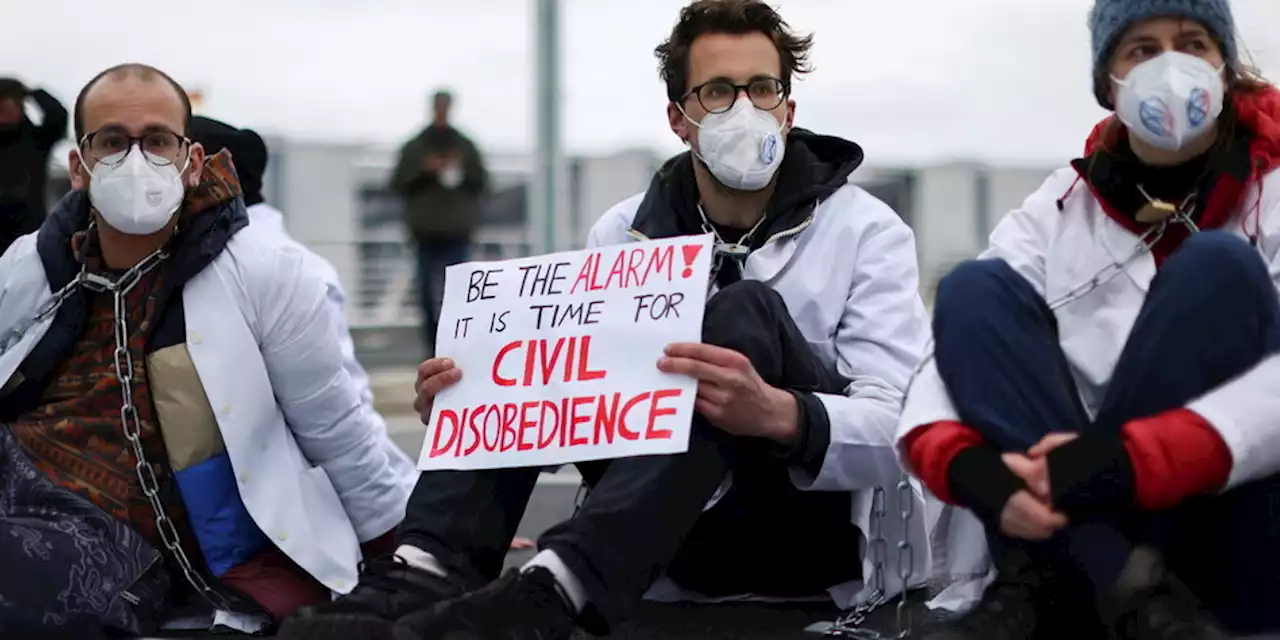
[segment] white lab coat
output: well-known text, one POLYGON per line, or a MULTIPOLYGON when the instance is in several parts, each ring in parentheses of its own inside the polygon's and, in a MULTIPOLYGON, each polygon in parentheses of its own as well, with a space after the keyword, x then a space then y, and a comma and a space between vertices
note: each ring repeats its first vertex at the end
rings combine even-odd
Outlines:
POLYGON ((374 409, 374 396, 368 374, 356 357, 353 339, 346 321, 345 303, 346 297, 337 272, 329 262, 300 243, 288 234, 282 213, 268 203, 263 202, 247 207, 252 224, 279 234, 282 242, 303 252, 305 267, 319 276, 325 283, 328 303, 333 307, 336 318, 336 338, 343 355, 343 365, 368 412, 369 423, 386 450, 389 462, 397 474, 411 484, 415 483, 418 473, 415 462, 389 437, 387 425, 383 417, 374 409))
MULTIPOLYGON (((938 508, 926 510, 923 491, 913 485, 910 530, 905 532, 899 515, 903 507, 895 487, 902 475, 894 453, 894 436, 904 392, 928 339, 928 318, 918 294, 918 267, 913 233, 893 210, 857 185, 846 185, 818 204, 810 219, 795 228, 775 235, 746 259, 744 277, 767 283, 780 294, 813 350, 852 382, 842 394, 818 394, 830 417, 831 440, 824 464, 816 477, 793 469, 792 482, 801 489, 853 491, 852 520, 864 534, 871 531, 873 489, 883 486, 886 499, 883 532, 888 542, 883 576, 888 597, 903 591, 898 574, 898 541, 909 539, 913 550, 912 585, 928 578, 929 550, 927 530, 938 508)), ((645 194, 639 194, 612 207, 590 230, 588 247, 607 246, 644 238, 630 228, 645 194)), ((860 582, 832 588, 831 595, 838 605, 846 608, 866 600, 873 588, 860 582)), ((873 558, 863 557, 862 576, 873 577, 873 558)), ((675 599, 668 584, 661 599, 675 599)))
MULTIPOLYGON (((374 415, 344 365, 343 352, 335 337, 341 318, 329 300, 327 284, 314 268, 314 257, 263 225, 251 224, 233 236, 221 254, 183 288, 187 347, 216 419, 239 484, 241 498, 258 527, 297 564, 334 592, 347 593, 356 585, 360 543, 388 531, 401 520, 416 477, 396 469, 389 459, 386 433, 375 426, 374 415)), ((52 295, 36 246, 36 233, 20 238, 0 259, 0 336, 28 320, 52 295)), ((52 316, 34 325, 14 347, 0 356, 1 388, 50 327, 52 316)))
MULTIPOLYGON (((1069 166, 1054 173, 1018 209, 1006 215, 990 236, 990 247, 979 257, 1004 259, 1047 300, 1053 301, 1092 279, 1104 268, 1131 255, 1139 238, 1109 217, 1083 182, 1071 189, 1079 174, 1069 166), (1059 212, 1056 202, 1071 190, 1059 212)), ((1155 259, 1146 251, 1127 263, 1121 274, 1055 311, 1061 344, 1084 407, 1095 417, 1112 373, 1156 272, 1155 259)), ((1280 356, 1272 356, 1244 375, 1191 402, 1188 407, 1212 423, 1232 453, 1233 463, 1227 489, 1280 472, 1280 356)), ((957 509, 943 517, 948 524, 935 532, 937 548, 953 550, 942 558, 940 571, 970 577, 935 601, 951 608, 963 608, 980 595, 982 579, 977 576, 988 573, 989 562, 974 560, 973 550, 986 548, 983 530, 971 513, 957 509)), ((1247 190, 1242 206, 1224 230, 1244 236, 1243 226, 1253 230, 1255 211, 1260 211, 1258 252, 1280 283, 1280 172, 1273 172, 1247 190), (1248 213, 1247 226, 1240 221, 1248 213)), ((939 421, 955 421, 959 418, 931 359, 916 378, 907 396, 898 435, 899 443, 916 429, 939 421)), ((911 466, 905 455, 901 456, 904 466, 911 466)))

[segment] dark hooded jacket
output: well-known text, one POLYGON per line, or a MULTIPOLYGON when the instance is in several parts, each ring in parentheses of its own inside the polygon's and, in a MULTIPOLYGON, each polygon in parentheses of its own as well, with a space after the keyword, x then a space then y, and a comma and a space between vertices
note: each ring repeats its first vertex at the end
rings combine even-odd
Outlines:
POLYGON ((20 123, 12 127, 0 129, 0 255, 16 238, 39 229, 47 211, 46 192, 48 185, 48 166, 52 149, 66 134, 68 123, 68 112, 53 96, 42 90, 36 90, 29 94, 43 112, 43 122, 37 125, 24 116, 20 123))
POLYGON ((480 223, 482 199, 488 187, 488 175, 478 148, 468 137, 450 125, 432 125, 406 143, 402 148, 391 181, 391 187, 404 200, 404 216, 411 238, 420 243, 441 240, 468 240, 480 223), (446 155, 455 157, 462 167, 462 182, 454 188, 442 184, 437 173, 425 171, 424 162, 429 155, 446 155))

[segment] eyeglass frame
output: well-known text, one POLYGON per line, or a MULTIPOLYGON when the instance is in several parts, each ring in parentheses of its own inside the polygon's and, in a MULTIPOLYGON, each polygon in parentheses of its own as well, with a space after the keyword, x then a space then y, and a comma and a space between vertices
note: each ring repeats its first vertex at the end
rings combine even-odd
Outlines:
POLYGON ((761 107, 752 100, 752 105, 756 108, 763 111, 772 111, 785 103, 790 96, 791 87, 781 79, 770 76, 759 76, 744 84, 735 83, 726 78, 716 78, 697 85, 688 90, 679 100, 682 104, 687 102, 690 97, 696 97, 700 107, 709 114, 725 113, 730 110, 737 101, 738 96, 744 92, 751 101, 750 87, 757 82, 766 81, 774 82, 779 89, 778 93, 779 97, 777 104, 767 108, 761 107), (702 101, 700 92, 704 87, 718 83, 722 83, 734 89, 734 99, 724 108, 717 110, 708 109, 702 101))
POLYGON ((82 164, 85 156, 92 157, 96 164, 104 162, 106 158, 99 158, 92 155, 86 148, 98 134, 108 130, 124 137, 129 142, 119 161, 122 163, 136 146, 144 155, 144 159, 156 166, 171 166, 175 164, 180 156, 184 147, 189 151, 194 141, 189 137, 166 128, 156 128, 139 136, 133 136, 119 128, 112 125, 107 126, 85 134, 77 143, 77 149, 82 153, 82 164), (164 164, 157 164, 151 160, 143 146, 142 142, 146 137, 157 133, 173 135, 178 139, 178 155, 164 164))

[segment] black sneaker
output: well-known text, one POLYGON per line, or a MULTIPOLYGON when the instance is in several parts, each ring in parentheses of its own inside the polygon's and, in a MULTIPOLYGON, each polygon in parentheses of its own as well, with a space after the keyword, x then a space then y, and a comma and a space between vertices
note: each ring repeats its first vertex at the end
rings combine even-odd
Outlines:
POLYGON ((325 640, 329 638, 378 640, 391 638, 391 630, 396 620, 410 613, 426 610, 438 603, 460 595, 463 591, 460 585, 435 573, 412 566, 397 556, 388 556, 362 565, 359 582, 353 591, 331 602, 302 608, 282 624, 276 636, 277 640, 325 640))
POLYGON ((1082 640, 1105 637, 1105 630, 1096 614, 1094 594, 1086 579, 1057 558, 1050 556, 1030 557, 1019 551, 1009 553, 997 561, 998 573, 974 608, 939 631, 923 636, 923 640, 1033 640, 1069 638, 1073 640, 1082 640))
POLYGON ((432 610, 413 614, 401 619, 394 627, 394 640, 567 640, 573 633, 576 615, 569 606, 569 600, 551 573, 544 568, 536 566, 523 571, 512 570, 489 586, 453 600, 437 604, 432 610))
POLYGON ((1115 587, 1105 594, 1100 608, 1108 612, 1113 637, 1117 640, 1228 640, 1229 636, 1204 608, 1195 596, 1166 569, 1160 554, 1148 548, 1140 547, 1132 553, 1124 572, 1115 587))
POLYGON ((986 588, 981 599, 974 608, 944 628, 924 636, 922 640, 1034 640, 1038 623, 1036 586, 1019 581, 1020 576, 1008 576, 1000 575, 986 588))

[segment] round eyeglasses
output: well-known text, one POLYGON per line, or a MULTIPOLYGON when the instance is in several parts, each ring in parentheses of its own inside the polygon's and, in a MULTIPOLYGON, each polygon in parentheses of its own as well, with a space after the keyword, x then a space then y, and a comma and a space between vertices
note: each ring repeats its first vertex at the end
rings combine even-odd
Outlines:
POLYGON ((80 143, 81 151, 98 163, 103 163, 114 166, 124 161, 135 145, 141 150, 148 161, 157 166, 169 166, 180 158, 184 147, 190 144, 190 139, 169 131, 153 131, 140 136, 131 136, 124 132, 109 129, 92 132, 84 136, 80 143))
POLYGON ((709 113, 724 113, 732 107, 740 93, 745 92, 755 107, 766 111, 776 109, 786 98, 788 92, 782 81, 774 78, 758 78, 746 84, 736 84, 727 80, 714 80, 698 85, 685 94, 684 99, 695 96, 703 109, 709 113))

